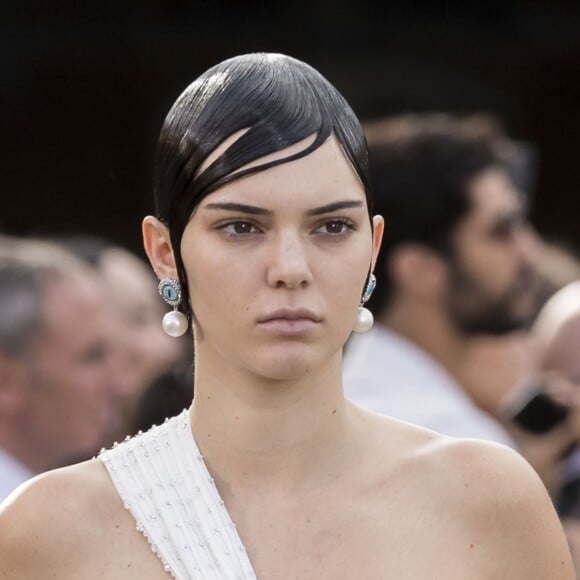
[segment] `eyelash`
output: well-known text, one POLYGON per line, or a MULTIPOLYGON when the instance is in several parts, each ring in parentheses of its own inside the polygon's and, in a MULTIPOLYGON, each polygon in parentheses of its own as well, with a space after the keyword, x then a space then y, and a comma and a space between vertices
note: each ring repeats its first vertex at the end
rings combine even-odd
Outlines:
MULTIPOLYGON (((358 230, 358 225, 350 219, 344 218, 334 218, 325 221, 315 227, 312 232, 331 238, 336 238, 347 235, 351 232, 358 230), (326 226, 339 224, 342 226, 346 226, 346 230, 338 232, 318 231, 326 226)), ((263 233, 259 226, 247 220, 235 220, 221 225, 216 228, 222 231, 231 238, 236 238, 263 233), (242 226, 248 230, 241 232, 234 229, 238 226, 242 226), (234 231, 230 230, 227 229, 232 227, 234 231)))
POLYGON ((337 237, 347 235, 351 232, 357 230, 358 228, 357 224, 351 220, 346 218, 336 218, 327 220, 315 228, 315 232, 331 224, 338 224, 346 226, 346 230, 340 232, 336 232, 332 233, 327 231, 325 232, 318 232, 322 235, 330 237, 337 237))
POLYGON ((260 228, 251 222, 246 220, 236 220, 224 224, 218 227, 218 229, 223 231, 231 238, 237 238, 241 236, 254 235, 252 234, 261 233, 260 228), (227 228, 234 228, 239 225, 246 226, 252 229, 258 231, 248 231, 244 232, 228 231, 227 228))

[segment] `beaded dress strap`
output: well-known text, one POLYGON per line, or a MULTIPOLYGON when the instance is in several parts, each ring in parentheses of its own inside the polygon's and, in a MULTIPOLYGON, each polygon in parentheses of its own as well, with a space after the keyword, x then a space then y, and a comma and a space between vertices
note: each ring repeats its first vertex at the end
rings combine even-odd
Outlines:
POLYGON ((240 538, 193 437, 188 410, 184 410, 181 414, 144 433, 128 439, 99 455, 99 459, 103 462, 124 505, 136 519, 136 527, 147 539, 153 551, 161 560, 166 571, 179 580, 240 580, 255 579, 255 574, 240 538))

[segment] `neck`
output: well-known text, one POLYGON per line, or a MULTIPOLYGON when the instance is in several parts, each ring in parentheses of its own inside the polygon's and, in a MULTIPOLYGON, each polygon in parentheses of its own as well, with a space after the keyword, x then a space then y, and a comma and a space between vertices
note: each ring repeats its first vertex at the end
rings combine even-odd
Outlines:
POLYGON ((286 381, 257 378, 255 374, 214 364, 206 365, 203 359, 196 359, 195 397, 192 409, 192 428, 197 442, 211 472, 221 490, 228 494, 228 482, 236 481, 236 491, 252 489, 254 493, 265 492, 274 488, 288 490, 292 486, 302 485, 332 468, 344 453, 349 429, 348 413, 342 390, 341 356, 340 352, 331 363, 316 372, 308 373, 307 378, 286 381))
POLYGON ((433 358, 461 385, 462 380, 464 359, 469 348, 470 339, 457 330, 441 309, 436 308, 433 304, 413 303, 399 300, 379 316, 379 322, 418 346, 433 358))

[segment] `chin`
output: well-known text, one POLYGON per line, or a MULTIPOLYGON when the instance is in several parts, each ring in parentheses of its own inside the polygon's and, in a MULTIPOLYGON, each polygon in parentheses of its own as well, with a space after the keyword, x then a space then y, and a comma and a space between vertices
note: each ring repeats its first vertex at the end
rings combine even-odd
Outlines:
POLYGON ((285 382, 287 381, 292 382, 301 380, 306 375, 312 372, 313 367, 301 361, 293 361, 295 362, 282 363, 274 365, 270 364, 265 367, 256 370, 255 373, 267 380, 285 382))
POLYGON ((289 352, 290 349, 286 349, 286 352, 270 353, 263 358, 255 361, 253 372, 267 380, 278 381, 296 381, 301 379, 322 364, 320 357, 311 352, 307 353, 289 352))

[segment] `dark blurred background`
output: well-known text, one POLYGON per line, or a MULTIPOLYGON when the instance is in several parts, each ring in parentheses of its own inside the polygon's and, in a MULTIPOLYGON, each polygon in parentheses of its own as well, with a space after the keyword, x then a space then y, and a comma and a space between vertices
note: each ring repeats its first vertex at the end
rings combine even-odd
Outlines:
POLYGON ((42 2, 38 0, 9 3, 1 9, 0 33, 2 82, 0 86, 0 135, 2 167, 0 229, 10 234, 52 234, 87 233, 103 235, 141 253, 140 220, 151 209, 153 147, 165 114, 181 90, 204 69, 233 54, 260 50, 285 52, 313 64, 342 91, 362 119, 393 113, 430 110, 457 112, 488 111, 497 114, 513 137, 531 143, 537 153, 537 179, 534 186, 533 221, 541 234, 580 251, 580 3, 568 0, 436 2, 425 0, 401 3, 372 0, 300 0, 281 2, 258 0, 106 0, 85 3, 70 1, 42 2))

